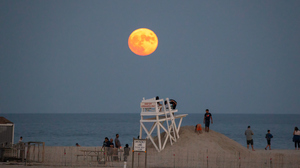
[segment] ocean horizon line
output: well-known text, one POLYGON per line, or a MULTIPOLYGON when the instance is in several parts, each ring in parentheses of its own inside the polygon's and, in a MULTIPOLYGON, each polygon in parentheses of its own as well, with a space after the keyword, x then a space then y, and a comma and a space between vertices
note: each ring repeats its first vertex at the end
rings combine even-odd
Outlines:
MULTIPOLYGON (((67 112, 65 113, 0 113, 0 115, 5 114, 141 114, 139 113, 119 113, 115 112, 109 113, 94 113, 90 112, 86 113, 78 112, 80 113, 72 112, 67 112)), ((300 113, 218 113, 213 112, 212 114, 238 114, 245 115, 243 114, 248 115, 250 114, 255 115, 263 115, 267 114, 274 115, 290 115, 288 114, 296 115, 300 115, 300 113)), ((184 113, 187 114, 200 114, 204 113, 202 114, 206 113, 204 112, 199 113, 201 112, 197 113, 184 113)), ((180 112, 179 114, 181 114, 180 112)))

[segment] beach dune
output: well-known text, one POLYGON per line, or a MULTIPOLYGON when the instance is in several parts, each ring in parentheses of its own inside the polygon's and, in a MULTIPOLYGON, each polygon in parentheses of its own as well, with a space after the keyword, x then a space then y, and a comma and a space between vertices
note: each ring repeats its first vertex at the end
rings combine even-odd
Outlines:
MULTIPOLYGON (((237 142, 220 133, 216 132, 212 130, 208 133, 204 132, 200 134, 195 133, 194 126, 185 126, 180 128, 180 137, 175 144, 171 146, 169 142, 163 151, 155 154, 152 159, 158 165, 162 165, 166 167, 171 164, 177 167, 247 167, 251 168, 264 167, 298 167, 300 164, 300 151, 290 150, 271 150, 257 149, 254 151, 243 146, 237 142), (173 153, 173 164, 170 160, 173 153), (159 158, 167 158, 165 159, 157 159, 159 158)), ((154 148, 154 147, 150 142, 147 150, 154 148)))

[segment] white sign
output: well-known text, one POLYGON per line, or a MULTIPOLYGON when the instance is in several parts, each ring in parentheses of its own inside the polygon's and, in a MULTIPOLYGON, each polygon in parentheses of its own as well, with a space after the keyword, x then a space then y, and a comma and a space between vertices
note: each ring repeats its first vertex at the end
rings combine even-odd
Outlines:
POLYGON ((133 149, 136 153, 136 151, 139 152, 145 152, 146 150, 146 140, 134 140, 134 149, 133 149))
POLYGON ((142 107, 140 108, 155 108, 156 106, 156 102, 141 102, 140 106, 142 107))

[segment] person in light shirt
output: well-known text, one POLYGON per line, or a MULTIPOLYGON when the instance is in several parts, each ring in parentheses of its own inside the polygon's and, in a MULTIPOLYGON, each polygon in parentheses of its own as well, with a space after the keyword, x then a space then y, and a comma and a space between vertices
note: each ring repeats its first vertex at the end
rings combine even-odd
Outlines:
POLYGON ((247 145, 247 149, 249 149, 249 144, 251 144, 252 151, 255 151, 253 146, 253 142, 252 135, 254 135, 253 131, 251 129, 249 125, 248 128, 245 132, 247 145))
POLYGON ((116 134, 115 143, 115 147, 117 148, 121 148, 121 143, 119 139, 119 134, 116 134))

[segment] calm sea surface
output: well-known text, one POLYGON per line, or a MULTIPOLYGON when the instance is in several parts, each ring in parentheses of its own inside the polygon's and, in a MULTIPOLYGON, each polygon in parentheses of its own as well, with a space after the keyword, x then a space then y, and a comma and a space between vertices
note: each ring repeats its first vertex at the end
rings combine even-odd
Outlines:
MULTIPOLYGON (((15 125, 15 143, 17 143, 20 136, 23 136, 23 141, 39 141, 44 142, 48 146, 74 146, 76 142, 83 146, 102 146, 105 137, 114 138, 117 132, 120 136, 120 140, 123 147, 126 144, 132 145, 132 140, 134 136, 136 139, 139 134, 139 127, 140 113, 135 114, 0 114, 2 116, 12 121, 15 125)), ((294 149, 294 144, 292 141, 292 135, 294 127, 296 126, 300 127, 300 115, 296 114, 212 114, 214 123, 209 127, 213 130, 221 133, 236 141, 246 147, 246 142, 244 132, 249 124, 254 132, 254 148, 264 148, 266 144, 265 134, 269 128, 274 137, 272 140, 272 149, 294 149)), ((189 125, 195 125, 203 122, 203 114, 190 114, 185 118, 183 120, 182 126, 189 125)))

